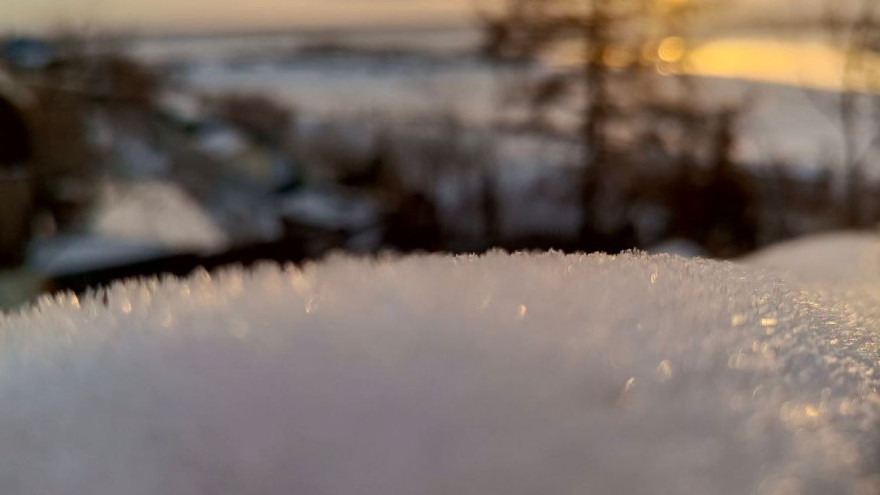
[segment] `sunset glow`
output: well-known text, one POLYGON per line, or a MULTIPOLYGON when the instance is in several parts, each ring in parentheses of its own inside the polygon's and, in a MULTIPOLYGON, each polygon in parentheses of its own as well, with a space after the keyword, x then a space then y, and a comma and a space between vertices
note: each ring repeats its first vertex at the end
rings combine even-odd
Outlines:
MULTIPOLYGON (((655 44, 647 44, 643 52, 642 63, 657 66, 659 72, 665 74, 686 72, 693 75, 739 79, 836 91, 843 90, 876 93, 880 92, 880 55, 873 53, 854 53, 849 55, 827 44, 819 42, 797 42, 768 38, 734 38, 714 40, 688 47, 681 37, 668 37, 655 44), (847 56, 859 59, 860 70, 847 70, 847 56)), ((559 68, 571 68, 583 63, 583 51, 577 43, 571 43, 549 54, 545 60, 552 66, 559 68)), ((633 61, 629 58, 620 56, 605 58, 606 65, 613 68, 622 67, 633 61)))
POLYGON ((770 39, 732 39, 708 43, 695 49, 688 55, 687 72, 699 75, 749 79, 757 81, 833 90, 844 89, 871 92, 876 92, 876 88, 870 86, 870 74, 880 68, 880 58, 875 54, 861 54, 865 69, 862 74, 849 74, 845 79, 846 54, 821 43, 787 43, 770 39))

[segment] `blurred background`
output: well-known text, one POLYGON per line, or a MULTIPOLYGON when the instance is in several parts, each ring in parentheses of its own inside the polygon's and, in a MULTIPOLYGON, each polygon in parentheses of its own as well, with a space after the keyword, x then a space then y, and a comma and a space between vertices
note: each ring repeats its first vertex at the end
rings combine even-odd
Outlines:
POLYGON ((784 239, 826 230, 875 229, 880 217, 878 146, 880 142, 880 37, 878 0, 256 0, 239 4, 200 0, 2 0, 0 14, 0 307, 11 308, 47 290, 82 290, 120 278, 164 273, 185 274, 196 268, 268 259, 299 262, 340 250, 362 254, 396 251, 480 252, 493 248, 616 252, 630 248, 730 259, 784 239))

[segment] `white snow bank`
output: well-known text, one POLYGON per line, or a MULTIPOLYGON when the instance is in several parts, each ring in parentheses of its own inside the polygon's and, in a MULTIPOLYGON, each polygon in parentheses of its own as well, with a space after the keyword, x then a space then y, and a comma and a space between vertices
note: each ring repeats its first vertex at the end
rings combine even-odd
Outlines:
POLYGON ((273 266, 122 284, 89 298, 46 298, 33 309, 0 321, 0 483, 8 493, 87 495, 361 494, 370 495, 457 494, 513 495, 556 494, 876 494, 880 485, 877 376, 878 349, 877 312, 860 313, 848 303, 733 264, 659 256, 567 256, 554 254, 411 258, 376 262, 338 258, 300 270, 273 266))
POLYGON ((818 283, 871 283, 880 288, 880 235, 870 232, 836 232, 809 236, 775 245, 744 258, 744 263, 777 271, 802 281, 818 283))

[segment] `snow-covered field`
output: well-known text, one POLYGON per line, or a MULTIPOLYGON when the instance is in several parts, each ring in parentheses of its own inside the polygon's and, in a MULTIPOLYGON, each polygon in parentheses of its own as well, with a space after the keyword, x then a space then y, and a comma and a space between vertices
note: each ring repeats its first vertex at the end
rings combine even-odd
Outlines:
MULTIPOLYGON (((450 113, 475 126, 489 126, 508 110, 503 100, 515 83, 543 69, 533 66, 494 66, 469 55, 479 43, 479 32, 464 30, 335 33, 324 37, 305 34, 170 40, 144 39, 132 46, 134 54, 154 64, 173 64, 179 79, 197 90, 210 92, 249 91, 270 95, 312 116, 364 120, 450 113), (367 52, 303 55, 297 51, 312 43, 324 41, 362 48, 367 52), (393 49, 408 48, 406 54, 394 56, 393 49)), ((708 43, 699 54, 705 59, 730 65, 728 72, 707 69, 697 81, 698 99, 718 105, 747 104, 747 110, 740 124, 738 159, 745 164, 786 164, 810 174, 842 163, 846 149, 840 133, 839 104, 835 92, 805 89, 792 84, 802 80, 807 86, 812 78, 834 81, 837 61, 813 60, 800 52, 817 47, 815 39, 786 44, 777 39, 744 37, 708 43), (762 51, 762 46, 781 57, 778 65, 763 59, 748 62, 762 51), (776 79, 790 84, 774 84, 764 73, 769 65, 784 74, 776 79)), ((876 158, 876 150, 868 149, 877 134, 871 105, 865 104, 856 145, 859 155, 866 153, 868 163, 876 158)))
POLYGON ((36 307, 0 320, 0 482, 11 493, 80 495, 350 493, 373 494, 681 494, 876 494, 880 488, 880 420, 878 306, 878 238, 842 238, 803 242, 742 264, 642 255, 491 254, 483 257, 427 256, 373 261, 338 258, 300 268, 275 266, 196 273, 186 280, 166 279, 121 283, 89 297, 45 297, 36 307), (867 261, 855 279, 847 272, 830 283, 803 270, 818 261, 807 255, 813 247, 842 267, 859 258, 867 261))

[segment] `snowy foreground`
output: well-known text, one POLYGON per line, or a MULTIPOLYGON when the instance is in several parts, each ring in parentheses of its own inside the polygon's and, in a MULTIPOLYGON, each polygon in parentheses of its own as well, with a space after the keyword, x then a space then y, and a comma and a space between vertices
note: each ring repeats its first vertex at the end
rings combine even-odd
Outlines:
MULTIPOLYGON (((34 309, 0 321, 0 486, 9 494, 125 495, 264 494, 464 495, 659 494, 876 494, 880 489, 880 394, 879 278, 827 283, 795 273, 815 261, 781 267, 770 258, 752 262, 787 270, 787 274, 744 265, 639 254, 572 256, 554 254, 411 258, 373 262, 339 258, 301 270, 272 266, 118 285, 94 297, 45 299, 34 309)), ((878 240, 856 240, 847 247, 880 255, 878 240)))

